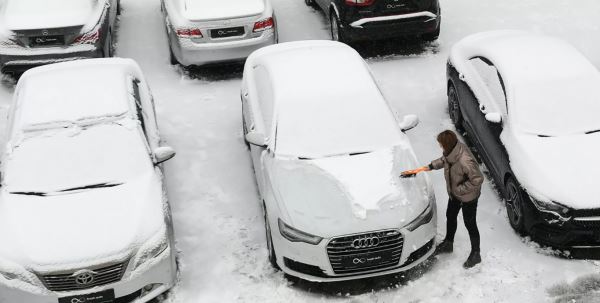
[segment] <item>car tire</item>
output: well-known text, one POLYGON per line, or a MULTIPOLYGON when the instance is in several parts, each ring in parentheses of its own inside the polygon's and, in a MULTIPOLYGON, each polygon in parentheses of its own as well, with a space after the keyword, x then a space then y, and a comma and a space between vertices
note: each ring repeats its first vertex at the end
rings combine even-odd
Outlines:
POLYGON ((269 263, 273 266, 274 269, 279 270, 281 269, 277 263, 277 259, 275 250, 272 239, 272 235, 270 225, 266 208, 266 206, 263 201, 263 210, 265 226, 266 237, 268 253, 268 259, 269 263))
POLYGON ((422 40, 426 41, 427 42, 431 42, 436 41, 439 37, 441 29, 441 28, 439 25, 434 32, 426 33, 421 35, 422 40))
POLYGON ((451 83, 448 89, 448 110, 450 118, 452 122, 455 126, 458 131, 462 133, 464 131, 463 122, 463 117, 462 112, 460 106, 460 99, 456 87, 451 83))
POLYGON ((330 15, 331 40, 339 42, 346 43, 346 40, 341 30, 340 23, 335 13, 332 12, 330 15))
POLYGON ((509 222, 511 226, 517 233, 522 234, 524 230, 525 223, 524 225, 525 218, 524 214, 525 204, 525 199, 523 193, 519 184, 513 177, 509 177, 506 182, 505 187, 506 206, 509 222))
POLYGON ((108 33, 105 39, 105 43, 104 48, 102 51, 102 55, 104 58, 108 58, 113 57, 114 54, 112 34, 112 29, 109 29, 108 33))

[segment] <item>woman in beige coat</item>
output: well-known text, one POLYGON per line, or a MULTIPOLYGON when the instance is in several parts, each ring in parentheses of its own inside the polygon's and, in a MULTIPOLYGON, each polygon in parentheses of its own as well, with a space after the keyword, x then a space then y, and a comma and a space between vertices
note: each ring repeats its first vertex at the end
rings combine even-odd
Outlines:
MULTIPOLYGON (((469 234, 471 242, 471 252, 467 260, 464 264, 464 268, 471 268, 481 262, 480 251, 480 237, 476 221, 476 217, 478 201, 481 193, 481 187, 484 179, 477 162, 467 146, 459 141, 455 133, 448 130, 438 134, 437 140, 443 150, 443 156, 433 161, 428 165, 416 171, 425 171, 438 170, 443 168, 449 197, 448 207, 446 212, 447 222, 447 230, 446 237, 438 247, 437 253, 451 253, 453 250, 453 244, 454 238, 457 228, 457 216, 462 208, 464 222, 469 234)), ((402 172, 404 176, 414 174, 414 171, 402 172)))

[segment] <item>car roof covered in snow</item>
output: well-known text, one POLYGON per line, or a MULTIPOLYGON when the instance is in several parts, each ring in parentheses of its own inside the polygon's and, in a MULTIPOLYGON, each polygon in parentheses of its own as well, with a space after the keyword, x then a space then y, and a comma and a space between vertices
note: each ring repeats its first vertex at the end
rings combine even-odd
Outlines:
POLYGON ((16 95, 13 125, 14 130, 25 130, 55 123, 65 123, 107 117, 116 117, 128 113, 133 105, 130 96, 129 77, 139 75, 139 69, 133 61, 128 59, 92 59, 51 65, 35 68, 25 73, 19 82, 16 95))
POLYGON ((556 79, 564 79, 574 76, 599 74, 597 70, 575 47, 560 39, 544 35, 522 31, 509 30, 478 33, 470 36, 455 44, 450 55, 451 62, 461 70, 463 66, 461 63, 475 57, 483 57, 491 61, 499 70, 502 76, 513 82, 524 82, 531 83, 556 79))
POLYGON ((337 42, 325 41, 304 41, 281 44, 261 49, 250 56, 246 69, 259 65, 264 67, 268 72, 274 97, 277 135, 275 150, 279 154, 306 157, 318 157, 346 153, 364 152, 388 147, 399 141, 401 133, 396 120, 373 78, 367 65, 357 52, 348 46, 337 42))

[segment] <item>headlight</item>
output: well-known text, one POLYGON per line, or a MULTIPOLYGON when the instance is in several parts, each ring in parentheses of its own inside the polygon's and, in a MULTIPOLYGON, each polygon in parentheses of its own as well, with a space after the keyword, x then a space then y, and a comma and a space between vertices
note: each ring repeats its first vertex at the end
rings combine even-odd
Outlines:
POLYGON ((405 228, 412 232, 421 226, 428 223, 432 220, 434 213, 435 204, 435 200, 433 199, 429 199, 429 203, 426 209, 414 220, 409 224, 405 228))
POLYGON ((570 218, 568 216, 570 211, 571 210, 567 207, 555 202, 548 202, 540 201, 530 196, 530 198, 536 208, 540 211, 554 214, 562 218, 566 219, 570 218))
POLYGON ((133 270, 135 270, 148 261, 153 259, 157 257, 165 251, 169 246, 169 240, 166 232, 161 232, 156 236, 152 238, 145 244, 140 248, 137 255, 136 254, 133 270))
POLYGON ((280 232, 283 237, 292 242, 302 242, 310 244, 315 245, 319 244, 322 240, 322 238, 317 236, 312 235, 298 230, 290 226, 285 223, 280 219, 278 219, 278 223, 280 232))

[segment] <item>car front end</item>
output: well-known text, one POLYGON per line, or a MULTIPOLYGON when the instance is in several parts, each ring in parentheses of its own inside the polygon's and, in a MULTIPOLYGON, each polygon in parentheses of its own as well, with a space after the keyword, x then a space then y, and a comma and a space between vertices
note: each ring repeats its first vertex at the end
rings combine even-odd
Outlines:
MULTIPOLYGON (((163 8, 172 58, 184 66, 199 66, 208 64, 241 61, 245 60, 252 52, 263 47, 278 43, 277 26, 277 21, 269 1, 264 1, 264 9, 258 14, 236 16, 228 14, 226 18, 197 16, 182 12, 173 1, 163 1, 163 8)), ((218 4, 210 4, 216 6, 218 4)))
POLYGON ((438 37, 441 23, 441 10, 438 0, 338 0, 333 8, 340 22, 340 30, 346 39, 352 41, 383 39, 407 36, 430 36, 432 40, 438 37))
POLYGON ((171 288, 176 282, 177 273, 174 249, 171 238, 165 232, 161 232, 142 245, 134 254, 124 254, 113 257, 72 266, 60 266, 60 269, 34 268, 14 265, 6 266, 7 262, 0 261, 0 302, 7 302, 48 303, 97 302, 124 302, 143 303, 151 300, 171 288))
POLYGON ((67 23, 57 26, 53 24, 46 25, 26 26, 20 24, 13 26, 4 21, 0 25, 0 69, 3 74, 20 74, 33 67, 54 63, 76 60, 80 59, 105 57, 107 52, 106 41, 110 26, 109 7, 107 2, 99 1, 97 8, 90 14, 91 18, 88 23, 82 25, 67 23))
POLYGON ((420 265, 432 256, 436 246, 435 239, 437 232, 437 212, 435 204, 435 198, 431 197, 427 208, 408 224, 403 224, 388 228, 329 237, 322 237, 306 233, 291 226, 283 219, 279 218, 271 220, 273 243, 277 253, 277 263, 285 273, 306 280, 316 282, 331 282, 351 280, 387 275, 405 271, 420 265))

